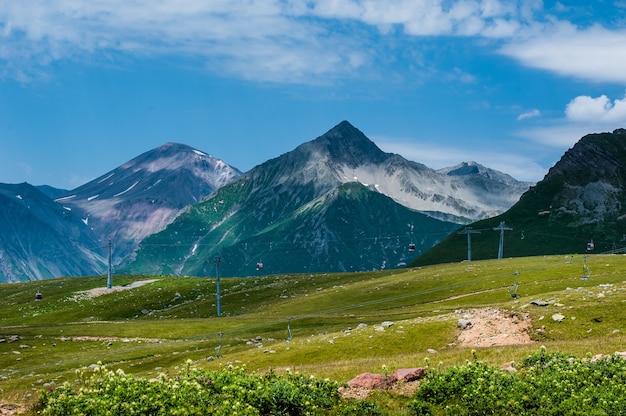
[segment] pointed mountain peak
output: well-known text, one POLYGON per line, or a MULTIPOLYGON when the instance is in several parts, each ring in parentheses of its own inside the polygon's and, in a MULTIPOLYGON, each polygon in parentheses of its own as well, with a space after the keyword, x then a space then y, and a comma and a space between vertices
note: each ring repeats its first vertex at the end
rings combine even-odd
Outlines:
POLYGON ((365 163, 380 163, 388 156, 358 129, 348 122, 344 120, 324 134, 310 143, 310 145, 316 147, 321 151, 329 154, 331 160, 344 162, 350 167, 356 167, 365 163))
POLYGON ((463 162, 457 165, 450 167, 444 168, 439 170, 439 172, 445 174, 449 176, 461 176, 479 173, 482 166, 473 161, 463 162))

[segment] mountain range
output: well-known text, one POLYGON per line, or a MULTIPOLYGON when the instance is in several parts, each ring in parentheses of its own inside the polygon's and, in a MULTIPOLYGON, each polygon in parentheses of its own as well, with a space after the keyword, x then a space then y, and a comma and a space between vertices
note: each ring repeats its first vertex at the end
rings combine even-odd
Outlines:
POLYGON ((0 226, 17 231, 5 234, 0 247, 0 281, 34 280, 52 277, 98 274, 105 272, 108 241, 112 242, 115 271, 139 273, 210 274, 217 265, 225 275, 243 276, 253 273, 371 270, 404 266, 462 225, 498 214, 509 208, 530 185, 472 162, 465 162, 450 168, 435 170, 381 150, 349 122, 345 120, 317 139, 302 144, 292 151, 263 163, 244 173, 204 152, 182 144, 170 143, 149 151, 84 185, 69 191, 43 186, 35 188, 27 184, 1 185, 4 211, 0 226))
POLYGON ((466 164, 439 172, 395 154, 385 153, 349 122, 343 121, 323 135, 289 152, 255 167, 231 183, 222 187, 204 202, 194 205, 178 217, 164 230, 147 238, 141 243, 134 261, 122 269, 129 273, 208 275, 213 273, 213 263, 219 260, 225 275, 245 276, 256 273, 277 273, 318 271, 359 271, 403 266, 434 245, 469 218, 483 217, 507 204, 516 189, 520 195, 528 185, 475 164, 466 164))
MULTIPOLYGON (((508 230, 504 231, 503 246, 503 256, 514 257, 553 254, 590 254, 600 252, 623 252, 626 245, 626 129, 617 129, 610 133, 590 134, 583 137, 570 149, 561 158, 549 171, 542 180, 523 194, 518 202, 505 212, 495 217, 468 224, 474 233, 471 237, 471 259, 487 259, 496 257, 499 249, 500 230, 495 230, 503 222, 508 230)), ((465 260, 467 256, 467 235, 454 233, 412 264, 421 265, 465 260)))

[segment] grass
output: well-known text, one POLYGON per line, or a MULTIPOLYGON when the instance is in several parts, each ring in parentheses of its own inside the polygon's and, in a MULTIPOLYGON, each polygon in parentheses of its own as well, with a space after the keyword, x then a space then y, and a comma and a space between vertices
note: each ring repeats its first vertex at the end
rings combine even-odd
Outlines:
MULTIPOLYGON (((114 276, 114 285, 126 285, 139 280, 158 279, 143 286, 90 299, 79 296, 79 292, 105 286, 107 277, 95 276, 1 285, 0 307, 0 357, 0 402, 32 403, 39 390, 74 379, 76 370, 101 360, 109 368, 150 377, 162 372, 174 374, 188 358, 201 368, 218 369, 228 363, 244 364, 251 370, 262 371, 291 369, 344 382, 365 371, 380 373, 383 365, 391 369, 420 366, 427 362, 443 367, 460 364, 471 358, 470 350, 451 346, 458 334, 456 309, 494 307, 531 314, 533 325, 531 334, 536 344, 479 349, 479 359, 495 364, 520 360, 541 346, 581 356, 622 350, 625 339, 626 257, 619 255, 588 255, 586 262, 592 274, 588 280, 582 280, 584 257, 561 255, 455 263, 419 268, 362 273, 282 275, 221 280, 223 317, 216 317, 215 279, 159 276, 114 276), (518 299, 513 299, 508 292, 515 281, 515 272, 519 273, 518 299), (549 306, 537 307, 529 303, 537 298, 551 302, 549 306), (383 331, 376 329, 385 320, 395 324, 383 331), (560 323, 551 318, 556 312, 566 316, 560 323), (39 290, 44 297, 37 303, 33 295, 39 290), (217 346, 222 359, 215 359, 217 346), (293 339, 287 343, 290 329, 293 339)), ((394 400, 382 394, 381 401, 394 400)))

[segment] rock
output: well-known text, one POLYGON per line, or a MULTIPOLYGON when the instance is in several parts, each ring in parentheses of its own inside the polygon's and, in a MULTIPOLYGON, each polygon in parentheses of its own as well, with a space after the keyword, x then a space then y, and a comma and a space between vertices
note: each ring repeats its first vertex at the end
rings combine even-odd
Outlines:
POLYGON ((349 387, 354 388, 379 389, 387 388, 388 383, 387 378, 382 375, 367 372, 357 376, 351 380, 347 383, 349 387))
POLYGON ((560 322, 564 320, 562 319, 565 319, 565 316, 559 313, 557 313, 552 315, 552 320, 556 322, 560 322))
POLYGON ((367 324, 363 323, 359 323, 356 328, 358 331, 358 329, 362 329, 367 327, 367 324))
POLYGON ((469 328, 473 325, 471 321, 467 319, 459 319, 457 323, 457 327, 463 329, 465 329, 469 328))
POLYGON ((381 323, 381 326, 384 328, 388 328, 394 325, 396 323, 389 321, 385 321, 381 323))
POLYGON ((425 369, 421 367, 415 368, 404 368, 396 370, 391 376, 389 380, 392 383, 398 381, 406 382, 410 382, 424 378, 426 376, 425 369))
POLYGON ((542 300, 535 300, 531 301, 531 304, 537 306, 549 306, 550 304, 549 302, 542 300))
POLYGON ((436 354, 437 352, 437 350, 429 348, 428 350, 427 348, 427 353, 432 354, 436 354))
POLYGON ((503 364, 502 364, 500 368, 505 371, 513 372, 517 372, 518 370, 514 367, 512 362, 508 362, 503 364))

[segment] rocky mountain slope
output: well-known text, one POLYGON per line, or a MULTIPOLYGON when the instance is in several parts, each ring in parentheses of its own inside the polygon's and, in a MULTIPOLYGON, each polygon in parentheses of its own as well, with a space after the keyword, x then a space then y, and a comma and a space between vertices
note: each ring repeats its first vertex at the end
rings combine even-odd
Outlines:
POLYGON ((56 202, 69 209, 91 227, 103 244, 110 240, 115 244, 114 263, 118 264, 133 253, 138 243, 146 237, 161 230, 174 219, 181 209, 198 202, 240 175, 239 171, 220 160, 198 150, 182 144, 169 143, 147 152, 96 179, 57 198, 56 202))
MULTIPOLYGON (((251 270, 252 265, 267 257, 271 253, 283 253, 273 264, 272 272, 320 270, 368 270, 401 265, 432 245, 468 218, 482 217, 498 210, 482 201, 497 201, 504 206, 509 195, 502 195, 502 176, 510 186, 514 180, 474 164, 468 164, 441 172, 382 151, 355 127, 344 121, 325 134, 279 157, 261 164, 228 185, 221 188, 207 200, 190 208, 163 231, 144 240, 134 262, 124 270, 135 273, 205 274, 213 258, 231 255, 236 266, 224 264, 225 271, 237 275, 251 270), (427 211, 432 217, 455 218, 456 222, 434 221, 416 210, 427 211), (419 241, 415 251, 406 252, 412 238, 419 241), (392 248, 384 248, 388 239, 400 241, 392 248), (352 251, 334 246, 353 244, 358 248, 352 251), (332 217, 342 210, 352 213, 339 219, 332 217), (353 184, 359 184, 363 191, 357 192, 353 184), (404 254, 390 256, 393 249, 404 254), (357 199, 347 197, 348 189, 357 199), (390 207, 390 201, 403 207, 390 207), (364 241, 375 243, 364 247, 364 241), (335 260, 333 250, 340 254, 335 260)), ((516 183, 520 192, 528 184, 516 183)))
POLYGON ((57 204, 36 188, 28 184, 0 184, 0 230, 0 282, 12 282, 65 276, 92 275, 101 273, 107 268, 101 245, 96 235, 82 222, 69 211, 57 204))
MULTIPOLYGON (((504 256, 524 256, 528 255, 605 252, 622 249, 626 244, 626 129, 617 129, 611 133, 591 134, 584 136, 551 168, 542 181, 522 195, 518 203, 499 216, 469 225, 476 231, 481 230, 481 234, 471 235, 472 258, 477 259, 493 258, 498 253, 499 233, 493 230, 502 220, 511 230, 505 231, 504 246, 504 256)), ((464 260, 467 256, 467 235, 452 234, 437 247, 424 254, 415 264, 428 264, 464 260)))

